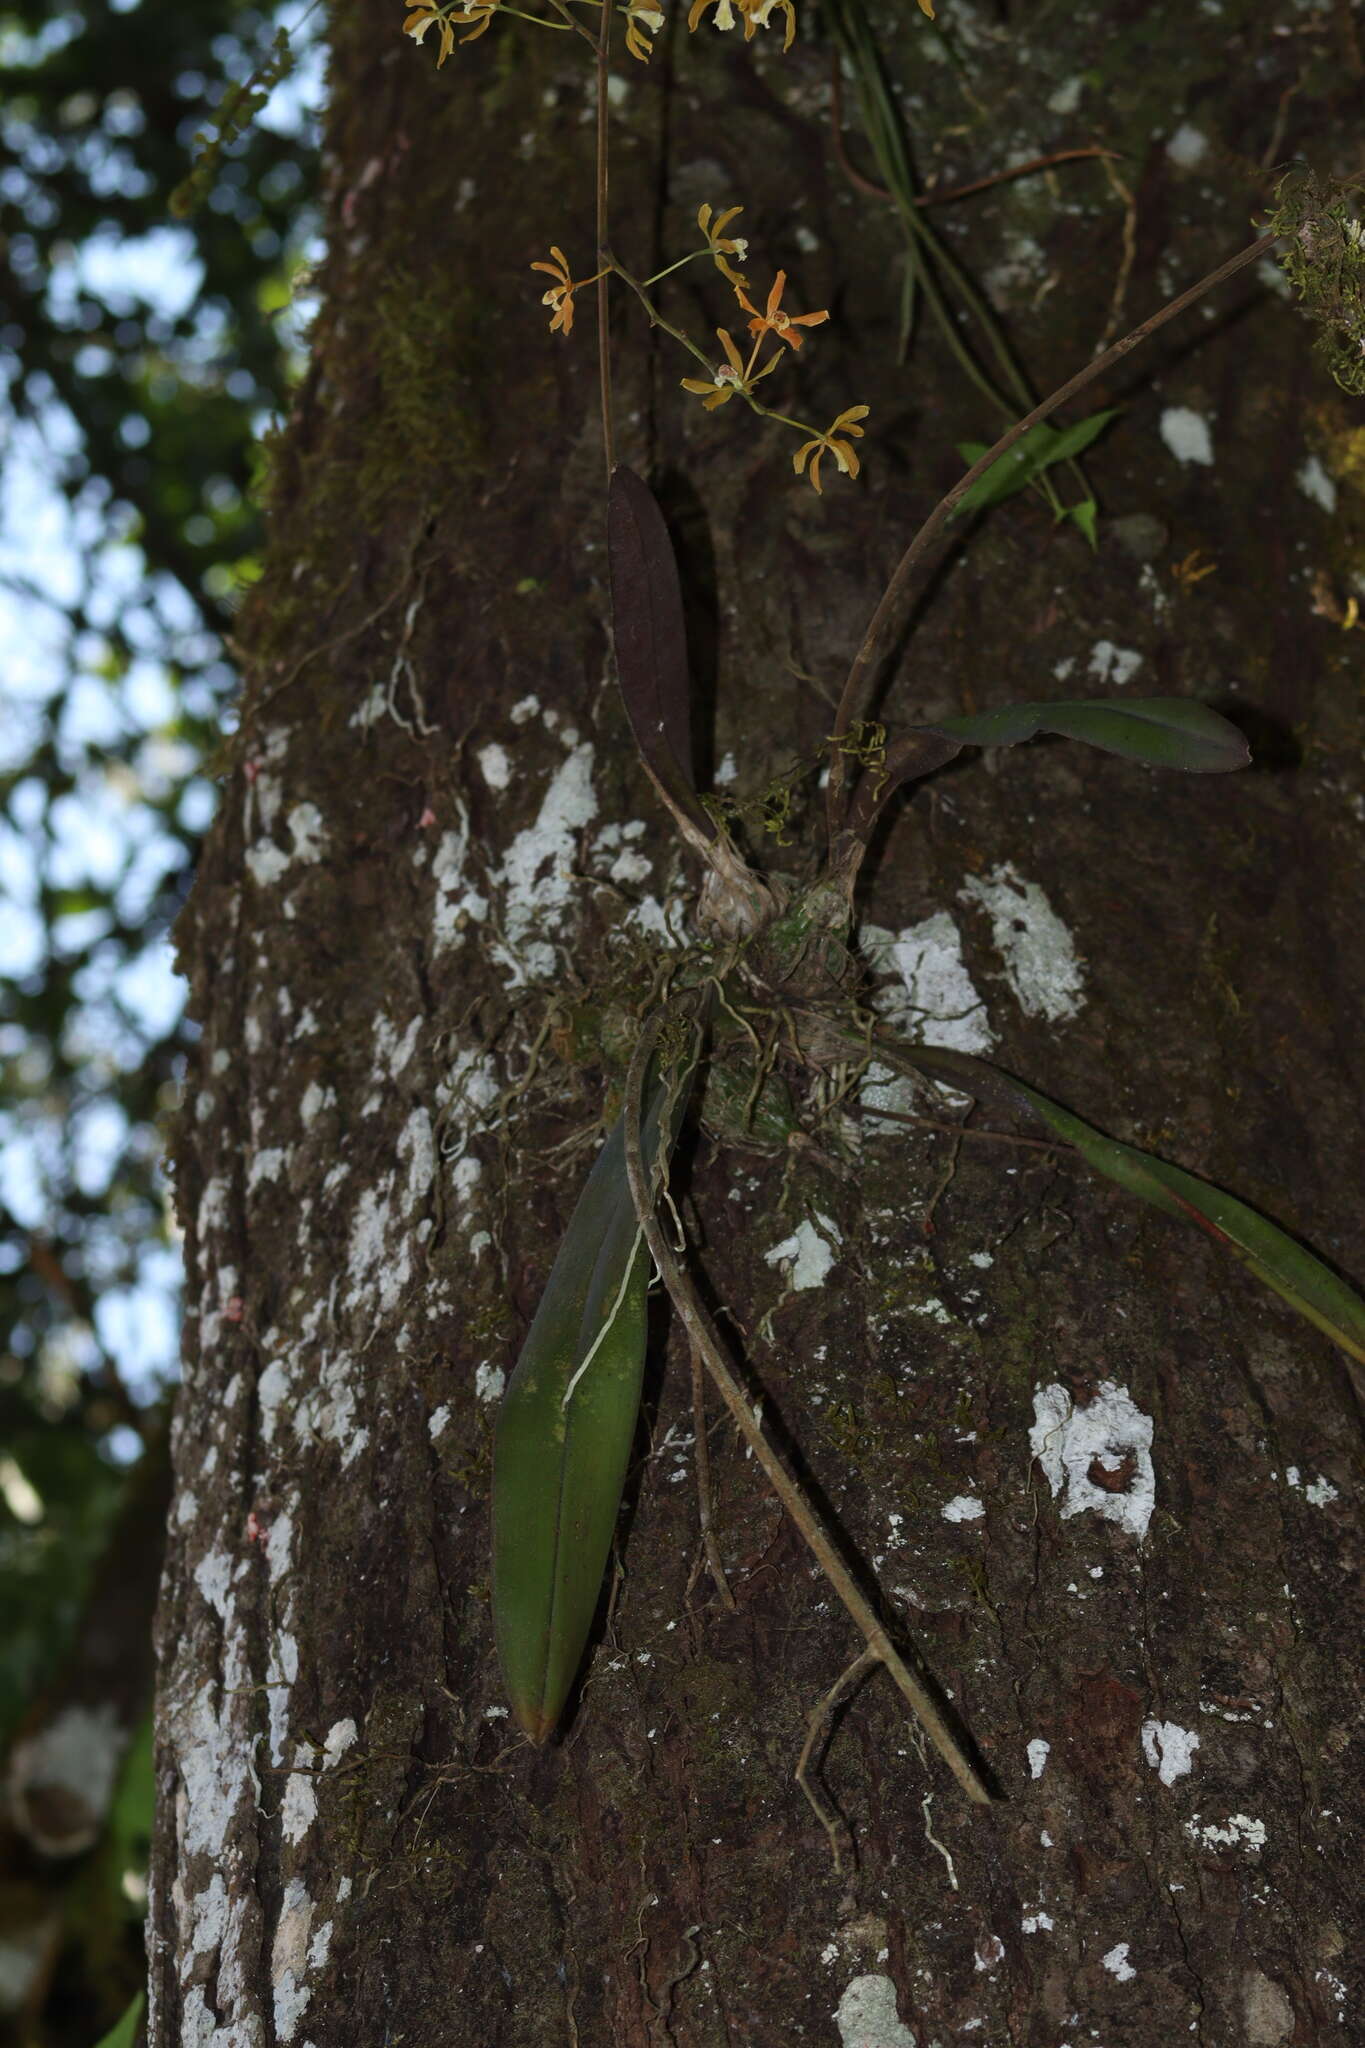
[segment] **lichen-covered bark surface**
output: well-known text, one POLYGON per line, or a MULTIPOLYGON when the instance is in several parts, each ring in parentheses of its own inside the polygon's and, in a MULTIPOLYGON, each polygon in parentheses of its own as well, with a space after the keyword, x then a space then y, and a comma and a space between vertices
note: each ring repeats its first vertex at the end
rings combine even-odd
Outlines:
MULTIPOLYGON (((1103 2043, 1112 2048, 1347 2041, 1358 2012, 1357 1415, 1340 1356, 1209 1244, 1039 1149, 866 1123, 846 1164, 693 1144, 682 1211, 755 1384, 865 1569, 972 1731, 1006 1797, 989 1812, 964 1806, 881 1680, 839 1716, 823 1772, 858 1846, 843 1875, 792 1776, 810 1712, 858 1647, 727 1425, 711 1411, 714 1513, 736 1611, 699 1574, 688 1373, 661 1342, 604 1627, 565 1739, 537 1754, 511 1731, 492 1656, 487 1561, 491 1422, 620 1071, 620 1035, 696 885, 638 771, 606 673, 602 491, 589 294, 570 342, 548 337, 528 264, 556 241, 590 269, 590 91, 575 40, 499 25, 436 75, 387 0, 336 8, 329 249, 312 369, 275 459, 272 561, 241 622, 250 678, 209 853, 181 934, 201 1033, 177 1145, 192 1304, 161 1624, 160 1809, 151 1916, 153 2048, 452 2048, 1103 2043)), ((1365 413, 1325 381, 1272 276, 1250 274, 1101 390, 1123 415, 1087 465, 1104 507, 1099 554, 1023 499, 974 530, 933 581, 886 701, 896 719, 1047 695, 1189 693, 1232 709, 1257 741, 1253 773, 1200 783, 1044 744, 941 775, 880 837, 861 910, 880 987, 902 1025, 979 1046, 1090 1117, 1240 1191, 1360 1280, 1365 902, 1360 636, 1338 622, 1365 579, 1365 413)), ((797 49, 674 27, 616 106, 615 244, 642 271, 684 246, 698 204, 745 204, 752 276, 786 265, 797 306, 830 306, 793 376, 811 418, 870 402, 865 477, 811 494, 777 431, 679 392, 685 365, 618 304, 620 453, 659 484, 686 557, 711 770, 744 798, 820 743, 844 666, 899 545, 993 420, 922 321, 898 364, 899 243, 890 211, 849 187, 830 154, 829 57, 806 7, 797 49)), ((1244 240, 1275 161, 1358 167, 1359 12, 1288 4, 1008 9, 942 0, 943 42, 906 6, 875 11, 925 173, 948 185, 1094 139, 1120 153, 993 189, 938 216, 1043 388, 1244 240)), ((702 332, 727 315, 723 285, 693 271, 669 304, 702 332)))

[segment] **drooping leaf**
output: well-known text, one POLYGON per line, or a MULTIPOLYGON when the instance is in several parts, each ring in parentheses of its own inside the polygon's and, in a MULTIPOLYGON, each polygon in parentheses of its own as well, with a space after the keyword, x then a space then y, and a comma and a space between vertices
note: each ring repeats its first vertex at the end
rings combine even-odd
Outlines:
MULTIPOLYGON (((1077 456, 1089 446, 1116 415, 1116 409, 1107 409, 1059 430, 1045 420, 1032 428, 966 491, 953 515, 987 508, 1025 489, 1048 468, 1077 456)), ((970 467, 988 453, 990 444, 970 442, 958 444, 958 452, 970 467)))
POLYGON ((1365 1364, 1365 1305, 1352 1289, 1294 1238, 1234 1196, 1142 1150, 1108 1138, 1059 1105, 1021 1084, 1017 1084, 1040 1120, 1077 1149, 1093 1169, 1180 1220, 1196 1224, 1233 1254, 1259 1278, 1354 1358, 1365 1364))
POLYGON ((1177 1219, 1197 1225, 1355 1360, 1365 1364, 1365 1304, 1352 1288, 1288 1233, 1231 1194, 1143 1150, 1109 1138, 1064 1107, 986 1061, 945 1048, 900 1044, 877 1032, 875 1050, 890 1063, 925 1073, 977 1098, 1021 1108, 1078 1151, 1092 1169, 1177 1219))
POLYGON ((1012 705, 979 716, 950 718, 928 729, 966 744, 982 746, 1014 745, 1045 732, 1079 740, 1102 750, 1156 766, 1200 773, 1226 773, 1248 765, 1251 753, 1240 729, 1204 704, 1174 697, 1115 701, 1087 701, 1012 705))
MULTIPOLYGON (((493 1608, 498 1654, 508 1695, 519 1724, 538 1743, 548 1738, 560 1718, 590 1634, 610 1550, 637 1420, 644 1360, 649 1262, 627 1180, 623 1123, 618 1120, 588 1176, 503 1401, 496 1430, 493 1493, 493 1608)), ((674 1143, 691 1075, 691 1064, 660 1077, 649 1094, 642 1148, 645 1162, 661 1173, 674 1143)))
POLYGON ((690 731, 690 683, 683 604, 674 551, 663 516, 651 491, 633 471, 619 465, 612 474, 609 497, 608 538, 614 641, 622 696, 641 759, 666 802, 708 840, 716 836, 716 827, 698 800, 694 784, 690 731))

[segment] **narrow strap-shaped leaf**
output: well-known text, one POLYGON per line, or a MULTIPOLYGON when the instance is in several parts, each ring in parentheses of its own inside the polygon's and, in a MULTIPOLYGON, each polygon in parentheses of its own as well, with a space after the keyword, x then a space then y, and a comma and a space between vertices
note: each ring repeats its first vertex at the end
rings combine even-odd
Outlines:
MULTIPOLYGON (((589 1637, 610 1550, 637 1420, 645 1352, 649 1260, 627 1182, 622 1125, 618 1120, 597 1158, 575 1209, 503 1401, 495 1437, 493 1497, 493 1608, 498 1655, 518 1724, 537 1742, 547 1739, 560 1718, 589 1637)), ((691 1058, 653 1083, 646 1119, 645 1155, 661 1173, 674 1143, 691 1076, 691 1058)))
POLYGON ((926 729, 964 744, 983 746, 1015 745, 1044 732, 1082 741, 1104 751, 1163 767, 1201 773, 1222 773, 1246 767, 1251 757, 1245 737, 1237 727, 1201 702, 1178 698, 1099 700, 1011 705, 979 716, 951 718, 926 729))
POLYGON ((1092 1169, 1179 1220, 1194 1223, 1222 1245, 1352 1358, 1365 1364, 1365 1304, 1350 1286, 1286 1232, 1235 1197, 1141 1149, 1110 1139, 1068 1110, 989 1062, 944 1048, 905 1044, 876 1033, 871 1044, 877 1058, 925 1073, 975 1097, 1024 1109, 1060 1138, 1073 1145, 1092 1169))
POLYGON ((1250 749, 1242 732, 1219 714, 1198 701, 1176 698, 1093 700, 1008 705, 982 715, 955 717, 890 736, 882 765, 865 770, 850 808, 845 841, 855 849, 865 846, 882 808, 897 788, 934 771, 967 746, 1012 746, 1046 733, 1078 740, 1110 753, 1159 767, 1204 773, 1229 772, 1249 765, 1250 749))
POLYGON ((690 731, 690 683, 684 610, 674 550, 659 505, 643 480, 621 465, 612 474, 609 497, 608 536, 614 640, 622 696, 641 759, 672 812, 709 842, 718 830, 698 800, 694 784, 690 731))

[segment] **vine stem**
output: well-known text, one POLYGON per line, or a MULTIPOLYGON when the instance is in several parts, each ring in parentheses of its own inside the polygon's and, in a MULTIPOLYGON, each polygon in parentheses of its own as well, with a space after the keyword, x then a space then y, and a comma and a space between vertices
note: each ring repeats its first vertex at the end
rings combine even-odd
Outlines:
MULTIPOLYGON (((864 712, 879 664, 903 621, 905 601, 911 578, 971 487, 1034 427, 1054 413, 1181 312, 1270 250, 1278 237, 1269 231, 1167 304, 1103 352, 1008 429, 939 501, 907 546, 873 614, 845 681, 831 738, 838 743, 864 712)), ((828 818, 831 843, 843 822, 847 756, 836 746, 832 759, 828 791, 828 818)))
MULTIPOLYGON (((596 61, 596 235, 598 264, 609 265, 609 224, 608 213, 609 189, 608 85, 612 8, 610 4, 603 7, 600 29, 595 41, 596 61)), ((614 446, 609 321, 609 291, 610 267, 600 274, 597 287, 600 402, 607 484, 609 488, 614 466, 614 446)))
POLYGON ((642 1154, 643 1091, 650 1061, 665 1023, 691 1009, 696 998, 684 995, 662 1005, 646 1022, 635 1047, 626 1081, 623 1115, 626 1170, 637 1217, 657 1269, 691 1343, 696 1348, 752 1454, 839 1600, 863 1635, 869 1655, 884 1665, 929 1739, 972 1803, 991 1804, 996 1796, 923 1683, 908 1668, 845 1563, 827 1529, 777 1455, 726 1360, 712 1322, 658 1221, 656 1197, 642 1154))

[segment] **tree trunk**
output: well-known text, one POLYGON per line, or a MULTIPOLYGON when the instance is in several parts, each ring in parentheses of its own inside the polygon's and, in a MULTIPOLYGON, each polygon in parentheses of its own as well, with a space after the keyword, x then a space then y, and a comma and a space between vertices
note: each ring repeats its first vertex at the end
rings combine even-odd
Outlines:
MULTIPOLYGON (((310 373, 273 457, 273 551, 239 632, 248 679, 216 824, 181 936, 200 1031, 176 1147, 190 1301, 163 1602, 149 2036, 154 2048, 785 2044, 1295 2044, 1348 2037, 1359 1766, 1347 1751, 1357 1671, 1340 1629, 1355 1560, 1356 1412, 1340 1355, 1208 1242, 1045 1151, 917 1126, 845 1129, 785 1154, 698 1140, 685 1158, 683 1220, 767 1416, 976 1743, 1004 1797, 969 1807, 880 1676, 836 1713, 822 1780, 853 1838, 843 1866, 792 1776, 812 1712, 861 1647, 712 1399, 710 1497, 734 1611, 699 1572, 690 1374, 663 1313, 607 1609, 563 1738, 535 1751, 509 1722, 492 1653, 487 1554, 491 1428, 630 1039, 696 881, 640 771, 607 670, 602 465, 590 292, 571 338, 549 337, 530 263, 556 242, 592 269, 591 84, 578 40, 502 21, 438 72, 386 0, 335 9, 328 253, 310 373)), ((1022 497, 959 538, 933 581, 887 699, 895 722, 1053 695, 1186 693, 1231 708, 1256 743, 1255 772, 1199 782, 1048 743, 954 769, 893 813, 859 904, 905 1028, 992 1034, 997 1059, 1087 1116, 1237 1191, 1359 1278, 1365 892, 1359 635, 1338 624, 1365 579, 1365 424, 1312 362, 1310 332, 1253 272, 1131 362, 1095 401, 1126 408, 1089 465, 1104 508, 1099 552, 1022 497)), ((618 456, 657 482, 683 555, 705 762, 746 799, 821 746, 843 670, 905 538, 960 468, 954 447, 1000 425, 923 321, 898 367, 899 231, 891 209, 849 186, 829 151, 828 53, 806 8, 797 46, 669 28, 614 107, 613 245, 639 274, 690 248, 697 206, 744 204, 757 289, 785 264, 793 304, 833 309, 770 402, 818 419, 869 402, 865 475, 811 493, 780 430, 678 390, 689 364, 616 293, 618 456)), ((1268 192, 1261 159, 1350 155, 1351 15, 1274 23, 1253 5, 997 16, 942 0, 948 47, 908 7, 877 20, 927 176, 949 185, 1098 137, 1121 158, 1061 166, 943 212, 947 243, 988 287, 1042 390, 1240 244, 1268 192)), ((710 265, 684 271, 671 307, 707 336, 727 296, 710 265)), ((795 870, 818 819, 800 808, 769 862, 795 870)))

